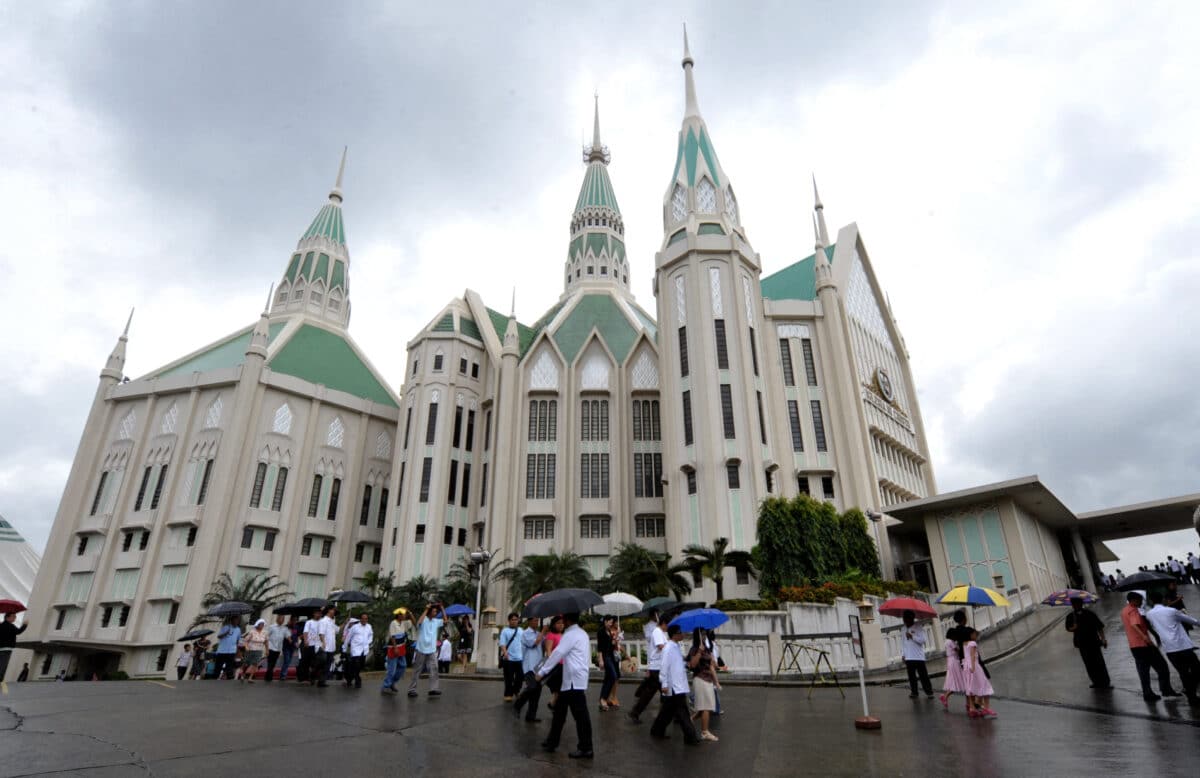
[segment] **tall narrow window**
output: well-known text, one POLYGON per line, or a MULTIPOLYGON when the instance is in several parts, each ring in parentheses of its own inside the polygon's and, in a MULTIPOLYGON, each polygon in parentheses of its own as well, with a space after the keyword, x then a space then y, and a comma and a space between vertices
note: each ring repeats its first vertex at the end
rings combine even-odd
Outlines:
POLYGON ((409 437, 412 418, 412 408, 411 406, 406 409, 406 414, 404 430, 404 449, 407 450, 409 443, 409 437))
POLYGON ((203 505, 205 502, 214 461, 212 458, 206 460, 203 471, 197 498, 197 505, 203 505))
POLYGON ((327 513, 327 519, 332 521, 336 519, 339 498, 340 494, 341 482, 341 478, 334 478, 331 487, 329 505, 327 513))
POLYGON ((380 564, 381 560, 382 550, 382 546, 374 545, 372 553, 372 563, 376 565, 380 564))
POLYGON ((139 511, 141 510, 145 495, 148 488, 150 476, 153 468, 149 466, 144 468, 142 479, 140 483, 135 502, 134 510, 139 511))
POLYGON ((655 497, 663 497, 662 486, 662 453, 653 453, 653 492, 655 497))
POLYGON ((489 409, 486 414, 485 418, 484 441, 484 451, 490 450, 490 441, 491 429, 492 411, 489 409))
POLYGON ((323 478, 321 474, 315 474, 313 479, 307 516, 315 518, 317 516, 321 493, 323 478))
POLYGON ((355 549, 354 562, 363 562, 364 547, 364 543, 359 543, 355 545, 355 549))
POLYGON ((452 448, 460 448, 463 419, 463 410, 462 406, 456 406, 452 438, 452 448))
POLYGON ((139 550, 147 550, 150 536, 150 531, 142 531, 139 541, 139 550))
POLYGON ((471 465, 464 462, 462 470, 462 485, 460 501, 460 506, 465 508, 469 506, 470 477, 471 475, 471 465))
POLYGON ((468 360, 464 357, 460 357, 459 370, 460 374, 465 375, 467 374, 468 366, 468 360))
POLYGON ((767 445, 767 433, 763 403, 763 397, 762 392, 756 392, 758 418, 760 430, 761 442, 763 445, 767 445))
POLYGON ((452 545, 454 536, 454 528, 449 526, 445 526, 443 532, 443 541, 445 545, 452 545))
POLYGON ((164 464, 160 469, 151 501, 150 508, 152 510, 157 509, 164 489, 167 474, 169 465, 164 464))
POLYGON ((727 476, 728 489, 740 489, 740 479, 739 464, 732 462, 726 464, 727 476))
POLYGON ((802 341, 802 346, 803 356, 808 384, 813 387, 818 385, 812 346, 811 339, 805 338, 802 341))
POLYGON ((267 473, 268 465, 264 462, 259 462, 256 468, 256 472, 252 488, 249 505, 252 508, 259 508, 261 504, 262 493, 267 473))
POLYGON ((103 471, 100 476, 95 494, 90 509, 89 515, 94 516, 97 512, 99 508, 101 499, 102 498, 108 475, 108 471, 103 471))
POLYGON ((643 461, 642 454, 635 452, 633 457, 634 461, 634 475, 635 497, 645 497, 645 484, 646 480, 644 476, 643 461))
POLYGON ((425 457, 423 461, 422 468, 421 481, 419 491, 419 502, 428 504, 432 465, 432 457, 425 457))
POLYGON ((185 547, 194 547, 198 531, 197 526, 191 526, 188 530, 185 542, 185 547))
POLYGON ((720 390, 721 408, 724 436, 727 439, 734 439, 736 436, 735 432, 733 408, 731 389, 730 384, 720 384, 720 390))
POLYGON ((725 325, 724 319, 714 319, 714 329, 716 345, 717 362, 719 369, 729 369, 729 365, 725 325))
POLYGON ((693 495, 697 493, 697 481, 696 472, 693 470, 689 470, 686 477, 687 487, 687 492, 689 495, 693 495))
POLYGON ((302 556, 307 556, 311 555, 311 550, 313 538, 311 536, 305 535, 302 542, 301 553, 302 556))
POLYGON ((804 451, 800 418, 798 407, 798 402, 794 400, 788 400, 787 402, 789 421, 793 451, 800 452, 804 451))
POLYGON ((692 445, 694 441, 692 419, 692 411, 690 397, 690 391, 684 391, 682 394, 682 404, 685 445, 692 445))
POLYGON ((633 440, 638 441, 643 440, 641 412, 643 403, 639 401, 635 400, 632 405, 632 414, 633 440))
POLYGON ((289 471, 287 467, 279 467, 275 484, 271 510, 276 512, 281 510, 289 471))
POLYGON ((427 422, 426 441, 426 445, 432 445, 435 440, 437 423, 438 403, 434 402, 429 404, 429 413, 427 422))
POLYGON ((377 528, 384 529, 386 522, 386 516, 389 497, 389 490, 386 488, 382 488, 377 514, 377 520, 376 524, 377 528))
POLYGON ((441 372, 443 368, 444 355, 440 352, 439 352, 434 355, 433 370, 435 372, 441 372))
POLYGON ((465 437, 465 450, 469 452, 473 449, 474 432, 475 424, 475 418, 476 412, 473 410, 469 410, 467 414, 467 421, 465 437))
POLYGON ((426 524, 418 524, 415 526, 414 541, 416 543, 423 543, 425 539, 426 529, 426 524))
POLYGON ((489 463, 485 462, 482 467, 481 482, 481 486, 480 507, 486 506, 487 498, 489 463))
POLYGON ((820 400, 812 400, 811 406, 816 444, 816 449, 819 453, 827 451, 827 443, 820 400))
POLYGON ((764 471, 766 492, 769 494, 774 492, 774 482, 773 471, 768 469, 764 471))
POLYGON ((401 462, 401 467, 398 482, 397 507, 401 504, 403 499, 403 491, 406 472, 406 462, 401 462))
POLYGON ((360 526, 367 526, 369 520, 372 491, 372 485, 366 485, 364 488, 361 508, 360 513, 360 526))
POLYGON ((264 551, 273 551, 274 546, 277 534, 275 531, 267 531, 265 534, 263 548, 264 551))
POLYGON ((681 377, 687 377, 689 373, 688 346, 686 331, 686 326, 679 328, 678 332, 680 363, 680 371, 681 377))
POLYGON ((792 357, 790 346, 790 341, 786 338, 779 338, 779 344, 784 384, 786 386, 795 386, 794 371, 792 357))
POLYGON ((536 477, 536 463, 537 455, 528 453, 526 467, 526 499, 533 499, 535 495, 536 477))
POLYGON ((241 548, 246 549, 251 548, 253 540, 254 532, 253 528, 249 527, 244 527, 241 542, 241 548))
POLYGON ((833 476, 822 476, 821 480, 822 484, 822 490, 824 498, 831 500, 835 498, 834 481, 833 476))
POLYGON ((332 544, 332 540, 328 539, 324 539, 322 543, 321 554, 321 558, 330 558, 331 554, 332 544))
POLYGON ((447 493, 447 503, 451 505, 455 504, 455 499, 457 491, 458 467, 458 461, 451 459, 449 465, 449 473, 447 493))
POLYGON ((750 347, 753 372, 755 376, 759 376, 759 369, 757 347, 755 329, 751 326, 749 329, 750 347))
POLYGON ((125 552, 131 550, 134 533, 132 532, 125 532, 123 536, 122 551, 125 552))
POLYGON ((797 485, 799 494, 810 495, 809 481, 807 475, 797 475, 797 485))

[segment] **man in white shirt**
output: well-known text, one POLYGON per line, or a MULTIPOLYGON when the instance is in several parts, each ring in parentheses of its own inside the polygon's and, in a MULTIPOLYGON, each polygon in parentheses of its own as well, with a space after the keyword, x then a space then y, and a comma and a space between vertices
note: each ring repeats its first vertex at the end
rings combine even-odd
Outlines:
POLYGON ((1183 625, 1200 626, 1200 621, 1176 609, 1164 605, 1164 595, 1162 590, 1153 590, 1148 595, 1153 606, 1145 615, 1161 640, 1160 648, 1180 675, 1185 694, 1192 705, 1200 704, 1200 696, 1197 696, 1197 688, 1200 683, 1200 661, 1196 656, 1196 649, 1183 625))
POLYGON ((902 644, 902 654, 906 667, 910 690, 910 698, 918 698, 918 678, 927 698, 933 698, 933 690, 927 670, 925 659, 925 652, 926 634, 923 627, 915 625, 915 613, 910 610, 905 610, 902 615, 903 625, 901 634, 902 644))
POLYGON ((320 625, 323 614, 321 610, 316 610, 313 614, 305 623, 302 634, 301 657, 297 670, 297 682, 308 682, 314 686, 321 678, 317 668, 317 657, 321 652, 323 643, 320 632, 320 625))
POLYGON ((1200 583, 1200 559, 1197 558, 1194 553, 1189 551, 1187 556, 1186 567, 1186 576, 1194 583, 1200 583))
POLYGON ((1167 566, 1170 573, 1178 580, 1182 580, 1183 576, 1183 566, 1180 561, 1169 555, 1167 559, 1167 566))
POLYGON ((666 729, 672 719, 681 727, 687 744, 696 746, 701 740, 690 717, 687 704, 690 689, 685 665, 679 644, 686 636, 678 625, 667 627, 667 635, 669 639, 662 652, 659 680, 663 697, 661 708, 650 729, 650 734, 655 738, 668 739, 666 729))
POLYGON ((572 613, 562 617, 567 626, 558 645, 538 670, 536 675, 539 680, 561 661, 563 665, 562 684, 558 700, 554 707, 550 732, 542 746, 546 752, 554 752, 558 746, 568 708, 575 722, 577 734, 577 750, 570 752, 568 756, 573 759, 593 758, 592 732, 587 705, 586 691, 591 663, 591 647, 588 635, 578 624, 580 614, 572 613))
POLYGON ((373 630, 367 613, 363 612, 360 616, 358 621, 352 624, 347 632, 343 648, 343 654, 347 656, 345 682, 348 687, 352 682, 355 688, 361 688, 361 673, 368 655, 373 644, 373 630))
POLYGON ((319 628, 321 640, 321 649, 317 657, 318 687, 327 687, 327 682, 336 651, 337 626, 335 621, 336 609, 333 605, 326 610, 324 617, 319 622, 319 628))
POLYGON ((626 715, 635 723, 640 723, 640 715, 647 707, 659 688, 660 672, 664 647, 669 642, 667 636, 667 619, 658 615, 656 611, 651 613, 651 621, 647 621, 647 637, 648 671, 646 676, 635 692, 635 696, 638 700, 634 708, 626 715))

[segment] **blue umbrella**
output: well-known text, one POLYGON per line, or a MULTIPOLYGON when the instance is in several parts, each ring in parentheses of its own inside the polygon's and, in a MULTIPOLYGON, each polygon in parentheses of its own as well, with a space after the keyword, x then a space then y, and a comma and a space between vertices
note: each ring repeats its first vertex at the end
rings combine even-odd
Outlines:
POLYGON ((454 604, 447 608, 446 608, 444 612, 447 617, 454 617, 466 615, 472 616, 476 614, 473 609, 465 605, 459 604, 454 604))
POLYGON ((678 616, 670 622, 668 626, 678 626, 684 631, 690 632, 696 628, 700 628, 708 630, 715 629, 726 623, 730 620, 727 614, 720 610, 711 608, 699 608, 686 611, 678 616))

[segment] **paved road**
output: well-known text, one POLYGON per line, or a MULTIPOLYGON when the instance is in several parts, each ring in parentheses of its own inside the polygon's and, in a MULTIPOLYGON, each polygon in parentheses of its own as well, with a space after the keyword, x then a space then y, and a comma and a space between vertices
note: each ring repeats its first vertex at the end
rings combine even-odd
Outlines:
MULTIPOLYGON (((598 759, 586 765, 566 759, 575 738, 570 723, 558 754, 544 754, 538 747, 548 724, 530 725, 514 719, 500 699, 499 682, 450 680, 441 699, 382 696, 374 689, 351 691, 335 685, 323 690, 274 685, 240 686, 231 682, 21 683, 0 699, 0 775, 158 776, 225 775, 250 767, 262 775, 305 774, 370 776, 403 773, 442 776, 553 776, 565 771, 599 775, 645 776, 648 770, 662 774, 740 778, 751 776, 1008 776, 1113 774, 1170 776, 1194 774, 1196 730, 1134 717, 1001 700, 994 705, 1001 717, 993 721, 968 720, 961 712, 945 713, 936 700, 908 700, 906 689, 871 688, 872 712, 884 719, 882 732, 857 732, 851 724, 860 711, 856 688, 843 700, 834 689, 817 690, 810 700, 803 689, 748 687, 727 688, 722 698, 728 712, 714 729, 722 741, 686 748, 677 732, 665 743, 650 739, 647 724, 637 727, 615 714, 593 712, 598 759)), ((621 688, 627 704, 633 687, 621 688)))

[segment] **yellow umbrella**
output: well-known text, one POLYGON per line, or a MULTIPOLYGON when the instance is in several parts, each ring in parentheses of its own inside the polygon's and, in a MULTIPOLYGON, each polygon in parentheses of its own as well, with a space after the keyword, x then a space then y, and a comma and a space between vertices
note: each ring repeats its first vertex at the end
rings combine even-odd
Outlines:
POLYGON ((406 615, 408 612, 406 608, 402 607, 398 607, 393 611, 393 615, 399 616, 400 615, 406 615))
POLYGON ((939 597, 936 601, 940 604, 955 605, 995 606, 1008 607, 1010 603, 1005 596, 994 590, 984 587, 978 587, 967 585, 961 585, 953 588, 939 597))

